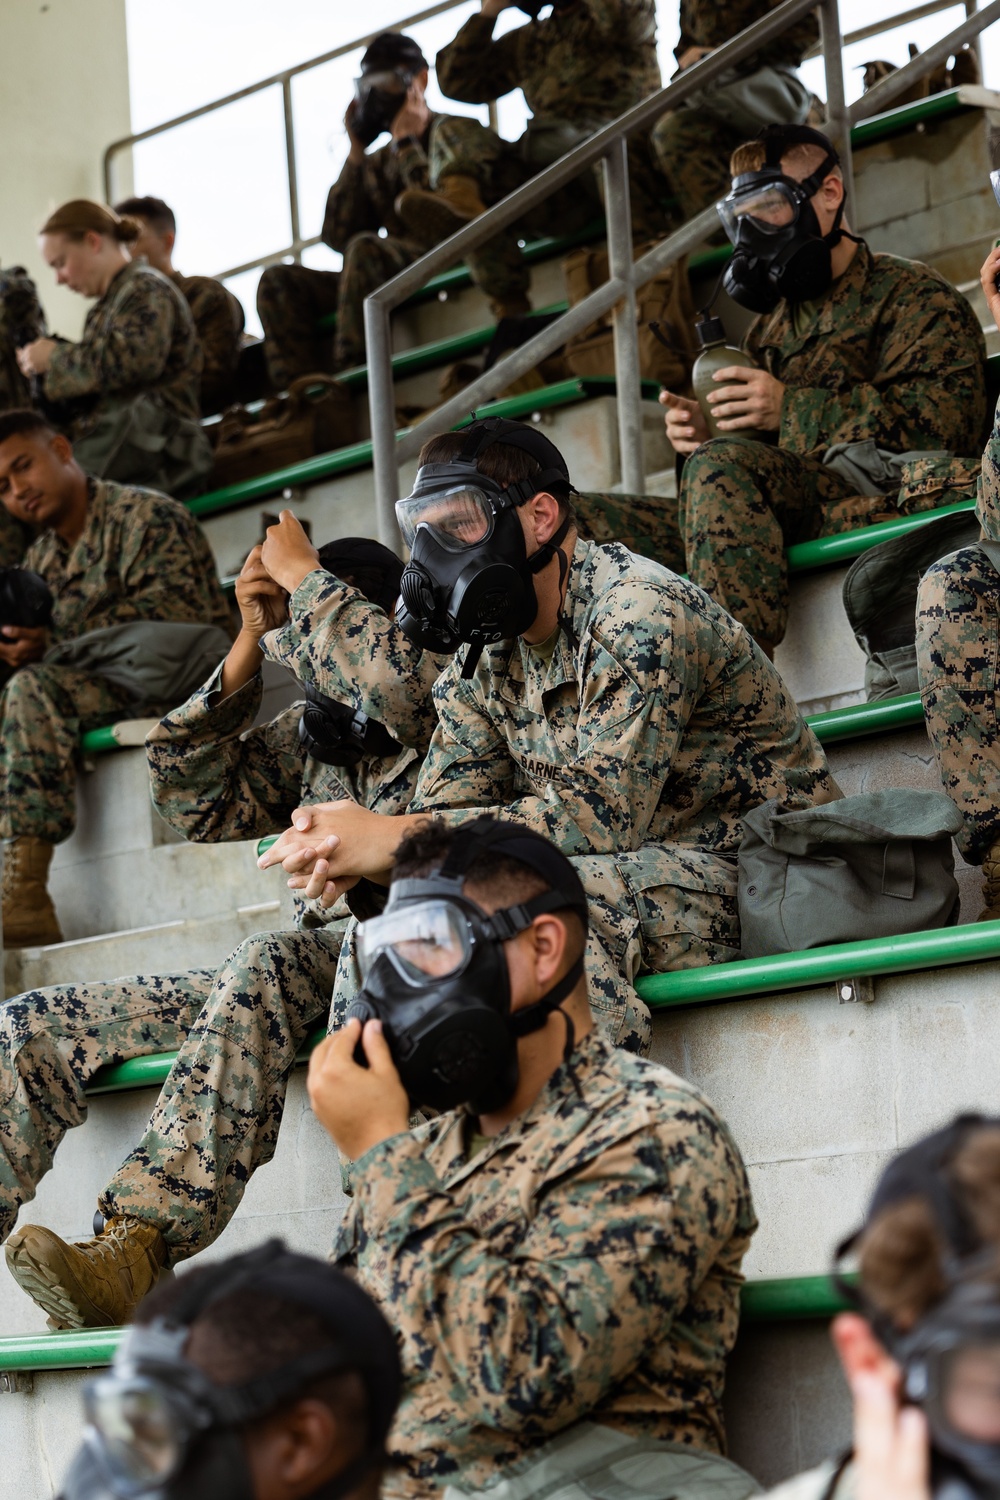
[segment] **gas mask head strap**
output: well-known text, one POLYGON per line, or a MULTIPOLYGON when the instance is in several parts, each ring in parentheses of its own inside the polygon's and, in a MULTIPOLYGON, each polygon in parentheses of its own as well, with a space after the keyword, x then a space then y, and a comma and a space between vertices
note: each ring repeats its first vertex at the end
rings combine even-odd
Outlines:
MULTIPOLYGON (((782 157, 795 145, 813 145, 826 152, 824 159, 808 177, 797 181, 781 174, 804 195, 804 201, 810 201, 831 171, 840 164, 840 157, 833 145, 823 133, 808 125, 766 125, 755 138, 765 145, 765 168, 781 173, 782 157)), ((843 234, 840 226, 846 202, 842 197, 832 228, 824 238, 832 246, 838 243, 843 234)))

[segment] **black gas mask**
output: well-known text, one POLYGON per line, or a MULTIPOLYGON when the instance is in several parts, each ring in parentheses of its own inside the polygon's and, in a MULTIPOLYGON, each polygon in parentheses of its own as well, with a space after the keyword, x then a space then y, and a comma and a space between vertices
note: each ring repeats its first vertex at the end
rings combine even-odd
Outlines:
POLYGON ((412 39, 397 33, 384 33, 373 41, 361 59, 361 74, 355 81, 355 103, 349 122, 351 131, 366 148, 382 133, 389 130, 405 101, 407 92, 415 76, 429 66, 419 47, 412 39))
POLYGON ((22 627, 48 627, 52 625, 53 595, 45 579, 32 570, 18 567, 0 568, 0 626, 8 625, 22 627))
MULTIPOLYGON (((582 956, 558 984, 536 1003, 512 1014, 505 942, 528 928, 536 915, 574 909, 587 929, 587 901, 573 865, 547 840, 529 830, 483 817, 460 830, 441 868, 431 876, 394 880, 384 914, 358 927, 358 956, 364 985, 347 1012, 347 1018, 380 1019, 396 1068, 413 1104, 444 1111, 466 1103, 478 1115, 498 1108, 512 1097, 519 1083, 517 1040, 541 1028, 583 977, 582 956), (472 860, 491 848, 534 869, 552 887, 521 904, 488 914, 463 893, 465 872, 472 860)), ((562 1011, 567 1027, 566 1056, 572 1051, 574 1036, 570 1017, 562 1011)))
POLYGON ((569 565, 560 545, 572 524, 568 515, 550 541, 528 558, 517 507, 554 485, 567 492, 570 486, 567 466, 555 446, 541 433, 523 424, 491 418, 471 423, 461 450, 454 462, 425 464, 418 471, 412 494, 396 504, 397 521, 411 557, 402 574, 397 621, 404 633, 419 646, 442 654, 454 654, 463 642, 472 646, 463 665, 463 676, 471 676, 484 645, 516 637, 530 628, 538 611, 533 577, 558 554, 562 580, 569 565), (505 487, 480 472, 476 461, 483 448, 497 442, 525 450, 542 466, 538 474, 505 487))
POLYGON ((764 168, 737 176, 727 197, 717 204, 717 211, 735 251, 723 273, 723 288, 740 305, 758 314, 772 311, 783 297, 794 304, 822 296, 832 284, 831 250, 846 233, 840 227, 844 204, 839 207, 833 228, 823 236, 811 199, 840 160, 827 137, 807 126, 769 126, 757 137, 767 145, 764 168), (781 173, 781 157, 795 144, 815 144, 826 151, 825 159, 810 176, 800 182, 781 173))
POLYGON ((371 1470, 385 1463, 385 1443, 401 1392, 401 1370, 394 1336, 373 1302, 351 1279, 326 1264, 289 1251, 276 1239, 199 1277, 166 1316, 129 1330, 110 1370, 89 1383, 84 1393, 86 1424, 83 1443, 65 1477, 60 1500, 247 1500, 254 1490, 242 1432, 328 1373, 356 1370, 368 1390, 369 1435, 363 1452, 332 1480, 311 1493, 318 1500, 343 1500, 371 1470), (197 1315, 212 1302, 247 1289, 310 1309, 328 1323, 336 1338, 326 1347, 310 1351, 244 1385, 218 1387, 182 1353, 197 1315))
POLYGON ((567 10, 577 3, 577 0, 516 0, 515 8, 519 9, 533 19, 537 19, 541 11, 546 5, 551 3, 554 12, 567 10))
MULTIPOLYGON (((311 684, 301 683, 306 703, 299 723, 299 739, 305 753, 324 764, 351 769, 362 759, 396 756, 401 747, 384 726, 361 710, 327 697, 311 684)), ((319 549, 319 560, 324 568, 357 589, 368 601, 390 617, 394 611, 402 572, 402 563, 388 548, 373 539, 346 537, 326 544, 319 549)))
MULTIPOLYGON (((920 1142, 897 1158, 882 1176, 869 1211, 869 1223, 893 1202, 918 1196, 930 1204, 946 1249, 943 1267, 948 1285, 945 1295, 908 1332, 901 1332, 892 1319, 865 1299, 857 1287, 838 1279, 842 1290, 867 1319, 902 1371, 904 1399, 924 1409, 932 1448, 932 1488, 936 1500, 996 1500, 1000 1495, 1000 1257, 996 1246, 984 1248, 962 1204, 949 1186, 949 1165, 971 1130, 984 1125, 1000 1127, 1000 1121, 970 1114, 920 1142)), ((851 1251, 863 1232, 859 1230, 837 1249, 838 1262, 851 1251)))

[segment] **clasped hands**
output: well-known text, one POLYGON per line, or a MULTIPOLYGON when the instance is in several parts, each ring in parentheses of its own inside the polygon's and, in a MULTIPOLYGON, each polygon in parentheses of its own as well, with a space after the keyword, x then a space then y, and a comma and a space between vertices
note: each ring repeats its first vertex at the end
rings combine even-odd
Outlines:
MULTIPOLYGON (((738 433, 742 428, 776 432, 780 426, 785 385, 765 370, 736 366, 719 369, 713 377, 719 388, 709 393, 708 399, 720 431, 738 433)), ((663 390, 658 399, 667 409, 665 420, 667 438, 676 452, 683 454, 691 453, 711 436, 706 420, 697 401, 663 390)))
POLYGON ((280 864, 289 876, 287 885, 307 899, 318 901, 322 907, 329 907, 364 876, 378 884, 388 884, 396 848, 410 819, 373 812, 349 799, 296 808, 291 825, 258 860, 259 869, 267 869, 280 864))

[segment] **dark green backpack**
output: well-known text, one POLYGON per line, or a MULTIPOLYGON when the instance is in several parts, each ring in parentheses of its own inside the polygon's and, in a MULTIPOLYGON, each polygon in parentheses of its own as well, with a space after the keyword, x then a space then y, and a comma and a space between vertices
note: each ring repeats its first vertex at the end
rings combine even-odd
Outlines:
POLYGON ((738 861, 738 899, 743 956, 747 958, 946 926, 958 921, 959 903, 951 836, 961 828, 961 814, 945 793, 910 789, 893 789, 792 810, 773 798, 743 818, 744 834, 738 861))
POLYGON ((902 535, 879 544, 862 553, 849 570, 843 584, 843 602, 852 629, 867 659, 864 675, 868 701, 918 691, 915 639, 915 617, 918 586, 923 575, 934 562, 960 548, 978 543, 981 528, 973 511, 944 515, 902 535))

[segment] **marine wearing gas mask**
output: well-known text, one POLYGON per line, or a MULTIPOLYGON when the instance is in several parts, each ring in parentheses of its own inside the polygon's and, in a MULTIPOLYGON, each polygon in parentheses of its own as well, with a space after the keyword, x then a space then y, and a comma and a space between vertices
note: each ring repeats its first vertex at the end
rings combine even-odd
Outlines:
POLYGON ((840 227, 845 205, 841 199, 832 227, 824 236, 811 201, 830 172, 840 166, 839 157, 826 136, 807 126, 784 126, 760 132, 766 147, 764 168, 736 176, 731 191, 716 207, 734 251, 723 275, 723 286, 734 301, 755 313, 773 311, 783 297, 795 304, 822 296, 832 284, 831 250, 848 233, 840 227), (817 168, 801 181, 782 172, 781 159, 792 145, 816 145, 827 153, 817 168))
POLYGON ((560 546, 573 523, 570 511, 549 541, 529 558, 517 508, 546 489, 568 495, 571 488, 567 464, 553 444, 541 433, 522 424, 491 418, 471 423, 464 446, 453 462, 424 464, 418 471, 412 493, 396 505, 397 520, 411 559, 402 574, 397 621, 407 637, 426 649, 452 656, 463 642, 471 645, 463 666, 463 676, 471 676, 484 645, 520 635, 531 627, 538 610, 533 577, 558 554, 562 581, 569 563, 560 546), (539 474, 504 487, 478 469, 476 459, 483 449, 496 442, 523 449, 541 465, 539 474))
MULTIPOLYGON (((393 1059, 413 1104, 442 1111, 467 1103, 477 1115, 495 1110, 512 1099, 518 1084, 517 1040, 538 1030, 582 980, 583 952, 553 988, 534 1004, 512 1014, 510 983, 504 944, 545 912, 574 911, 587 932, 588 906, 584 889, 572 866, 547 839, 527 829, 482 816, 459 831, 441 867, 432 875, 394 880, 384 914, 361 924, 358 933, 358 954, 364 987, 347 1012, 347 1019, 381 1019, 393 1059), (550 888, 517 905, 488 914, 463 892, 469 863, 491 848, 542 876, 550 888)), ((566 1055, 572 1051, 574 1034, 571 1018, 562 1010, 567 1032, 566 1055)))
MULTIPOLYGON (((166 1309, 132 1329, 120 1347, 111 1369, 88 1384, 84 1394, 86 1425, 83 1443, 65 1477, 60 1500, 250 1500, 257 1492, 246 1440, 247 1429, 313 1392, 325 1376, 350 1372, 360 1376, 367 1398, 367 1432, 361 1451, 333 1476, 306 1490, 287 1484, 287 1493, 313 1500, 343 1500, 386 1462, 385 1444, 400 1396, 401 1371, 393 1333, 373 1302, 350 1278, 321 1262, 289 1251, 276 1240, 193 1277, 183 1289, 169 1296, 166 1309), (304 1311, 324 1327, 323 1343, 291 1356, 243 1383, 219 1384, 187 1352, 194 1326, 235 1296, 242 1307, 253 1294, 281 1307, 304 1311)), ((328 1395, 319 1397, 338 1420, 335 1442, 343 1447, 347 1417, 328 1395)), ((329 1467, 336 1453, 321 1456, 316 1468, 329 1467)), ((260 1363, 270 1363, 263 1338, 260 1363)), ((213 1339, 226 1338, 213 1328, 213 1339)))
POLYGON ((362 59, 360 76, 355 80, 355 107, 351 116, 351 132, 367 147, 381 134, 390 129, 405 100, 409 88, 415 76, 429 66, 416 43, 406 36, 392 37, 394 59, 393 66, 386 66, 381 54, 375 46, 370 47, 362 59))

